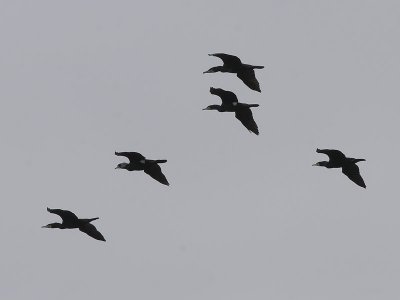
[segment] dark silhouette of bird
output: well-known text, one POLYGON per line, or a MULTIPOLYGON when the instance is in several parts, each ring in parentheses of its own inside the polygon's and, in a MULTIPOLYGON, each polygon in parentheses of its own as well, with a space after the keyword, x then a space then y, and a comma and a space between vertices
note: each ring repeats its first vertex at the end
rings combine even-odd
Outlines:
POLYGON ((349 179, 361 187, 366 188, 364 181, 360 174, 359 167, 355 164, 361 161, 365 161, 365 159, 358 159, 346 157, 342 152, 338 150, 328 149, 317 149, 316 152, 325 154, 329 156, 329 161, 322 161, 315 164, 312 166, 319 166, 329 168, 342 168, 342 173, 346 175, 349 179))
POLYGON ((238 100, 236 96, 233 92, 224 90, 219 88, 215 88, 211 87, 210 92, 211 94, 216 95, 220 97, 222 101, 222 105, 210 105, 202 110, 216 110, 220 112, 235 112, 236 117, 249 131, 255 133, 257 136, 259 133, 258 127, 254 119, 250 107, 258 107, 258 104, 247 104, 238 102, 238 100))
POLYGON ((50 228, 69 229, 73 229, 77 228, 88 235, 93 238, 101 241, 105 241, 105 239, 101 233, 97 230, 95 226, 89 223, 100 218, 99 217, 87 219, 80 219, 73 213, 71 211, 58 209, 53 209, 47 208, 47 211, 51 213, 56 214, 62 218, 62 223, 51 223, 45 226, 42 226, 42 228, 50 228))
POLYGON ((205 73, 226 72, 231 73, 236 73, 238 78, 242 80, 249 88, 256 91, 261 92, 260 86, 255 76, 254 69, 263 69, 265 66, 256 66, 245 64, 243 64, 239 58, 235 56, 222 53, 216 53, 214 54, 209 54, 209 56, 214 56, 220 58, 223 62, 223 66, 219 66, 211 68, 208 71, 202 72, 205 73))
POLYGON ((143 170, 147 174, 151 176, 152 178, 165 185, 170 186, 165 176, 162 172, 160 167, 158 164, 167 162, 167 160, 150 160, 145 158, 144 156, 137 152, 115 152, 115 155, 127 157, 129 159, 129 163, 121 163, 117 165, 116 169, 125 169, 129 171, 139 171, 143 170))

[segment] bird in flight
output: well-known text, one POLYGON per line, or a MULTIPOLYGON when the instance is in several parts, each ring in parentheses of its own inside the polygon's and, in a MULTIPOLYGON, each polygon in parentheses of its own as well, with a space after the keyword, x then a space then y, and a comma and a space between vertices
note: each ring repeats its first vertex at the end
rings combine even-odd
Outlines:
POLYGON ((152 178, 165 185, 170 186, 165 176, 162 172, 160 167, 158 164, 167 162, 167 160, 151 160, 147 159, 141 154, 137 152, 115 152, 115 155, 127 157, 129 159, 129 163, 121 163, 117 165, 116 169, 125 169, 129 171, 139 171, 143 170, 147 174, 151 176, 152 178))
POLYGON ((236 117, 249 131, 259 135, 258 127, 254 119, 252 114, 251 107, 258 107, 258 104, 252 104, 240 103, 237 98, 237 97, 233 92, 224 90, 219 88, 215 88, 211 87, 210 90, 210 94, 216 95, 220 97, 222 101, 222 105, 210 105, 202 110, 216 110, 220 112, 234 112, 236 117))
POLYGON ((329 161, 322 161, 315 164, 312 166, 319 166, 329 168, 342 168, 342 173, 346 175, 353 182, 361 187, 366 188, 364 181, 360 174, 359 167, 355 164, 361 161, 365 161, 365 159, 358 159, 346 157, 342 152, 338 150, 328 149, 317 149, 316 152, 325 154, 329 156, 329 161))
POLYGON ((55 214, 62 218, 62 223, 51 223, 45 226, 42 226, 42 228, 50 228, 69 229, 73 229, 77 228, 88 235, 93 238, 101 241, 105 241, 105 239, 101 233, 97 230, 95 226, 90 223, 93 221, 99 219, 98 217, 94 218, 86 219, 80 219, 73 213, 71 211, 59 209, 53 209, 47 208, 47 212, 55 214))
POLYGON ((214 56, 220 58, 223 62, 223 66, 219 66, 213 67, 202 73, 213 73, 217 72, 232 73, 236 73, 238 78, 242 80, 249 88, 256 91, 261 92, 260 86, 255 76, 254 69, 263 69, 265 66, 256 66, 245 64, 243 64, 239 58, 235 56, 227 54, 221 53, 216 53, 214 54, 209 54, 209 56, 214 56))

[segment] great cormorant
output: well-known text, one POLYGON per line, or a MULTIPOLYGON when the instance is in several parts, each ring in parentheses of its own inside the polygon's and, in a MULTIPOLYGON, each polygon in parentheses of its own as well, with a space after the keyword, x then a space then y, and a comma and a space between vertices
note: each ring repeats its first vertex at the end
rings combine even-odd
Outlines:
POLYGON ((100 218, 99 217, 87 219, 80 219, 73 213, 71 211, 58 209, 53 209, 47 208, 48 212, 59 215, 62 219, 62 223, 51 223, 45 226, 42 226, 42 228, 50 228, 69 229, 73 229, 77 228, 81 231, 85 233, 93 238, 102 241, 106 241, 102 234, 98 231, 95 226, 89 223, 100 218))
POLYGON ((214 56, 220 58, 223 62, 223 66, 219 66, 211 68, 208 71, 202 72, 205 73, 226 72, 231 73, 236 73, 238 78, 239 78, 251 89, 256 91, 261 92, 260 86, 255 76, 254 69, 263 69, 265 66, 256 66, 245 64, 243 64, 239 58, 235 56, 222 53, 216 53, 214 54, 209 54, 209 56, 214 56))
POLYGON ((250 131, 257 135, 259 134, 258 127, 256 123, 253 118, 252 112, 250 108, 260 106, 257 104, 247 104, 238 102, 238 100, 236 96, 233 92, 224 90, 219 88, 215 88, 211 87, 210 89, 210 93, 216 95, 220 97, 222 101, 222 105, 210 105, 202 110, 216 110, 220 112, 234 112, 237 119, 250 131))
POLYGON ((158 164, 167 162, 167 160, 150 160, 145 158, 144 156, 137 152, 115 152, 115 155, 127 157, 129 159, 129 163, 121 163, 117 165, 116 169, 125 169, 129 171, 139 171, 144 170, 145 173, 149 175, 154 179, 163 184, 169 186, 169 184, 165 176, 162 172, 160 167, 158 164))
POLYGON ((361 187, 366 188, 364 181, 360 174, 359 167, 355 164, 361 161, 365 161, 365 159, 361 159, 349 158, 345 156, 342 152, 338 150, 328 149, 317 149, 316 152, 325 154, 329 156, 329 161, 322 161, 315 164, 312 166, 320 166, 328 168, 342 168, 342 173, 346 175, 348 178, 361 187))

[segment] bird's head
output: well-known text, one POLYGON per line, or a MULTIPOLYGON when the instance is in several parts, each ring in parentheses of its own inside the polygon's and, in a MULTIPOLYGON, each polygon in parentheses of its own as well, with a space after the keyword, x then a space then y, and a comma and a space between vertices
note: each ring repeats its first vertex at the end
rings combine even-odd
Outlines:
POLYGON ((319 166, 323 167, 327 165, 329 163, 326 161, 320 161, 322 162, 318 162, 312 165, 313 166, 319 166))
POLYGON ((119 163, 115 169, 126 169, 128 165, 128 163, 120 163, 120 165, 119 163))
POLYGON ((208 73, 215 73, 221 71, 221 66, 215 66, 217 67, 213 67, 208 70, 203 72, 203 74, 208 73))
POLYGON ((51 223, 49 224, 41 227, 44 228, 61 228, 61 224, 59 223, 51 223))
POLYGON ((220 106, 218 105, 210 105, 208 106, 202 110, 219 110, 220 108, 220 106))

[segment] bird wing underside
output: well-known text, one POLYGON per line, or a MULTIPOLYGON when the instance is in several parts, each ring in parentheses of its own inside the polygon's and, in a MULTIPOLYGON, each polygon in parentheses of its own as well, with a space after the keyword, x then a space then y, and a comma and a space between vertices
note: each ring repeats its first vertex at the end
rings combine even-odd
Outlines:
POLYGON ((255 76, 255 73, 253 69, 246 69, 237 73, 237 77, 243 81, 249 88, 256 91, 261 92, 260 86, 258 81, 255 76))
POLYGON ((317 153, 322 153, 328 155, 329 159, 335 161, 345 161, 346 159, 346 157, 341 151, 332 149, 317 149, 317 153))
POLYGON ((238 102, 237 96, 232 92, 217 88, 210 88, 210 92, 211 94, 219 96, 221 99, 223 104, 230 105, 235 102, 238 102))
POLYGON ((237 56, 225 54, 223 53, 214 53, 216 54, 211 54, 209 55, 214 56, 220 58, 223 62, 225 67, 238 67, 242 65, 241 61, 237 56))
POLYGON ((115 152, 115 155, 119 156, 123 156, 128 158, 130 162, 136 162, 142 160, 146 159, 145 158, 144 156, 137 152, 115 152))
POLYGON ((253 117, 252 112, 250 108, 244 108, 237 110, 235 113, 236 118, 250 131, 258 135, 259 133, 258 127, 253 117))
POLYGON ((169 185, 169 184, 164 174, 162 173, 161 168, 157 163, 149 163, 145 165, 144 172, 152 177, 152 178, 165 185, 169 185))
POLYGON ((70 211, 58 209, 53 209, 47 208, 47 211, 51 213, 55 214, 61 217, 64 223, 68 223, 72 221, 73 222, 78 220, 78 218, 75 214, 70 211))
POLYGON ((94 225, 90 223, 86 223, 86 224, 80 227, 79 226, 79 230, 85 233, 91 237, 98 240, 105 241, 105 239, 102 234, 98 231, 94 225))
POLYGON ((342 173, 346 175, 349 179, 358 185, 364 188, 366 188, 366 186, 362 177, 361 177, 359 169, 357 165, 353 163, 349 163, 351 164, 346 164, 346 165, 342 167, 342 173))

